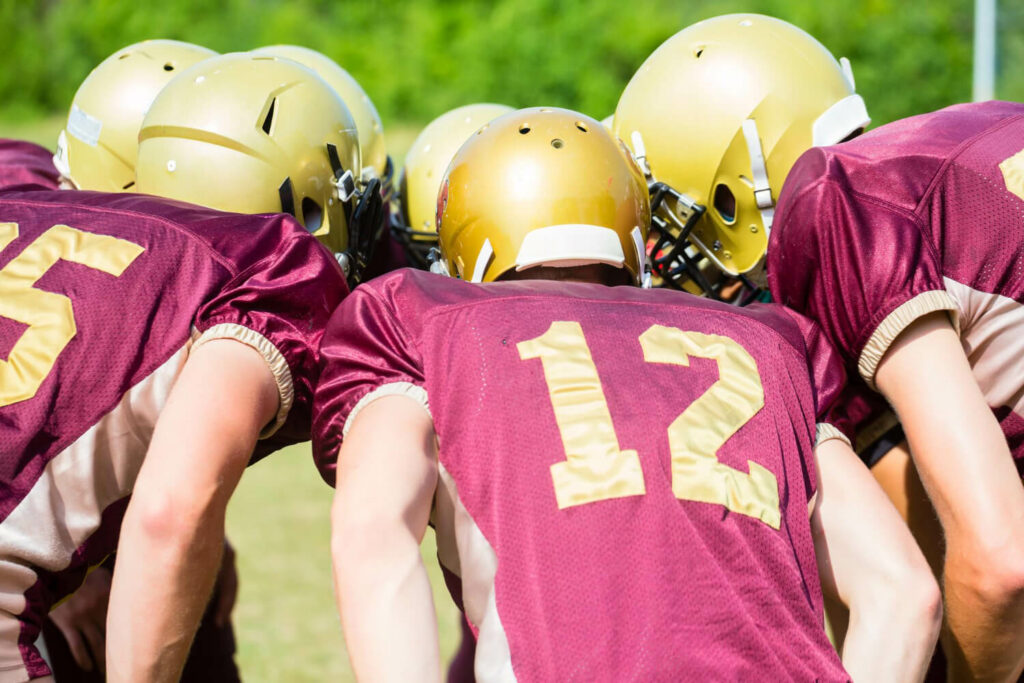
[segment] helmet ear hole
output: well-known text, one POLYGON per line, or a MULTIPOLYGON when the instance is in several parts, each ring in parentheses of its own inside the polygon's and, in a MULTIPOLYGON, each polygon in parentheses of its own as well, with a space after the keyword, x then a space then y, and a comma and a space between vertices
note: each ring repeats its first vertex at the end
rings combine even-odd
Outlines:
POLYGON ((714 190, 713 205, 715 209, 726 224, 731 224, 735 221, 736 215, 736 200, 734 195, 727 185, 723 184, 718 184, 714 190))
POLYGON ((313 233, 320 229, 323 219, 323 213, 322 208, 316 201, 309 197, 304 197, 301 205, 303 222, 308 232, 313 233))

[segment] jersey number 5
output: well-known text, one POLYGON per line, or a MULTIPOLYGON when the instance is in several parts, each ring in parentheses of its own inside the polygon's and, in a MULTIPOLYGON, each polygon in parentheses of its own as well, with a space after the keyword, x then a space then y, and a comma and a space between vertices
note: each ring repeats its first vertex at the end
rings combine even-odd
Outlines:
MULTIPOLYGON (((64 225, 56 225, 49 228, 0 269, 0 315, 28 327, 11 349, 6 360, 0 360, 0 408, 32 398, 52 369, 59 355, 77 332, 72 303, 68 296, 35 288, 36 283, 60 258, 118 277, 144 251, 143 247, 122 239, 90 233, 64 225)), ((18 237, 18 224, 0 222, 0 253, 18 237)))
MULTIPOLYGON (((778 530, 781 519, 777 479, 768 469, 748 459, 748 474, 719 462, 717 450, 764 406, 763 388, 754 359, 740 344, 728 337, 653 325, 638 337, 645 362, 688 366, 690 355, 717 361, 720 378, 668 426, 673 492, 677 499, 722 505, 731 511, 755 518, 778 530)), ((556 320, 543 335, 516 345, 522 360, 540 358, 567 459, 550 467, 559 509, 612 498, 645 494, 645 487, 639 456, 635 450, 621 450, 600 380, 580 323, 556 320)))

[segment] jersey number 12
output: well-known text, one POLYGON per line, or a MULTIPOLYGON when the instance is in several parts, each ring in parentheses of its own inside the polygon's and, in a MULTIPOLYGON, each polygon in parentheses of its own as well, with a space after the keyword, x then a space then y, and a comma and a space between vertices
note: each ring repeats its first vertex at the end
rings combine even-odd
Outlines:
MULTIPOLYGON (((778 486, 775 474, 749 459, 746 473, 719 462, 716 451, 764 406, 764 393, 755 360, 740 344, 728 337, 654 325, 638 337, 645 362, 689 366, 689 356, 716 360, 721 377, 668 426, 673 492, 677 499, 722 505, 731 511, 755 518, 778 530, 781 519, 778 486)), ((645 485, 639 457, 635 450, 621 450, 600 380, 580 323, 556 320, 543 335, 517 344, 521 360, 540 359, 567 459, 550 467, 559 509, 612 498, 645 494, 645 485)))

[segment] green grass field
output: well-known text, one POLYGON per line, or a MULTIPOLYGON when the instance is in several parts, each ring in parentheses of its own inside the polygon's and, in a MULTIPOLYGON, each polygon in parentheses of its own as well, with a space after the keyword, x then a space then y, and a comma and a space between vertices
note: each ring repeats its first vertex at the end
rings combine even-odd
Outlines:
MULTIPOLYGON (((329 548, 329 509, 332 492, 320 478, 313 465, 309 444, 301 444, 273 455, 248 470, 228 510, 228 534, 237 551, 241 587, 234 620, 238 642, 238 661, 246 681, 293 681, 354 680, 346 657, 331 584, 329 548)), ((447 661, 457 648, 459 635, 458 613, 448 596, 436 561, 433 531, 429 531, 422 548, 434 589, 443 659, 447 661)))
MULTIPOLYGON (((228 508, 228 535, 236 550, 240 589, 234 615, 238 651, 236 659, 245 680, 257 683, 284 681, 299 683, 328 680, 353 681, 334 601, 329 548, 329 513, 332 490, 320 479, 312 460, 308 442, 278 452, 248 470, 228 508)), ((459 615, 448 595, 436 562, 433 532, 429 529, 422 548, 429 569, 437 606, 442 658, 446 663, 457 648, 460 635, 459 615)), ((31 121, 0 121, 0 137, 28 140, 53 148, 64 121, 62 114, 31 121)), ((405 153, 419 130, 414 126, 400 126, 387 131, 387 143, 396 164, 400 166, 405 153)))

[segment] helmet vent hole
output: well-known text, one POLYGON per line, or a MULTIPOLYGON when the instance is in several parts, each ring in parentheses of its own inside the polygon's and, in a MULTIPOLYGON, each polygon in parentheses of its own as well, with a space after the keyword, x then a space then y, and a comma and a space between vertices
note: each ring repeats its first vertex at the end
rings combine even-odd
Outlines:
POLYGON ((175 67, 172 63, 165 63, 163 67, 164 71, 173 71, 175 67))
POLYGON ((124 53, 118 57, 118 60, 122 60, 128 58, 130 55, 130 53, 124 53))
POLYGON ((563 140, 557 138, 551 140, 551 146, 556 149, 561 149, 564 145, 563 140))
POLYGON ((528 134, 531 130, 531 128, 528 123, 523 123, 519 128, 519 133, 523 135, 524 135, 528 134))
POLYGON ((586 124, 578 120, 575 124, 576 128, 580 131, 584 133, 588 133, 588 128, 586 124))
POLYGON ((301 205, 304 224, 307 231, 313 233, 320 229, 322 224, 323 214, 321 207, 317 202, 308 197, 304 197, 301 205))
POLYGON ((694 48, 694 57, 698 59, 701 57, 705 49, 705 45, 699 45, 694 48))
POLYGON ((272 134, 273 125, 276 109, 276 98, 272 99, 269 107, 261 126, 264 133, 268 135, 272 134))
POLYGON ((735 197, 730 189, 725 184, 720 184, 715 187, 713 202, 713 206, 726 224, 731 224, 735 222, 736 214, 736 202, 735 197))
POLYGON ((122 187, 122 190, 127 190, 134 186, 135 182, 136 181, 130 181, 122 187))

